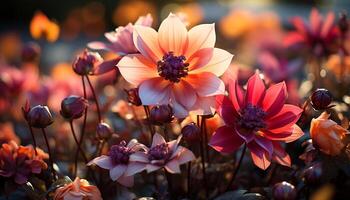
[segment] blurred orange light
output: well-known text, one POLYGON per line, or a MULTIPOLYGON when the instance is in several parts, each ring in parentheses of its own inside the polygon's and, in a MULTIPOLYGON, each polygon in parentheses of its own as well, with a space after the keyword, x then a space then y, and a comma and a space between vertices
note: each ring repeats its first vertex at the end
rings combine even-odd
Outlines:
POLYGON ((39 11, 37 11, 33 17, 30 24, 30 32, 33 38, 35 39, 39 39, 44 38, 48 41, 50 42, 54 42, 58 39, 60 30, 58 24, 48 19, 46 15, 39 11))

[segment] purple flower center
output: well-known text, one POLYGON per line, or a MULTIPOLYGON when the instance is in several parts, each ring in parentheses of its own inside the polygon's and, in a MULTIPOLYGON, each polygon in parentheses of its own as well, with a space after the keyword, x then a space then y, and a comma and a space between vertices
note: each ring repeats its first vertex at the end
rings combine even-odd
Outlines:
POLYGON ((159 144, 151 148, 148 153, 148 158, 150 161, 157 160, 166 160, 170 158, 171 152, 168 144, 166 143, 162 143, 164 144, 159 144))
POLYGON ((165 79, 170 81, 176 83, 180 81, 182 77, 184 77, 188 75, 188 69, 189 63, 184 62, 186 60, 185 56, 174 56, 173 52, 169 52, 163 56, 162 60, 158 61, 157 65, 158 73, 159 75, 165 79))
POLYGON ((246 129, 246 130, 257 131, 262 128, 265 128, 266 126, 266 122, 265 124, 264 118, 266 115, 266 114, 260 107, 250 104, 247 105, 247 106, 239 111, 240 115, 240 117, 237 122, 240 127, 246 129))
POLYGON ((112 160, 113 164, 128 164, 129 160, 129 157, 134 151, 126 146, 126 142, 125 141, 121 141, 119 145, 115 145, 111 146, 111 147, 108 153, 108 156, 110 156, 112 160))

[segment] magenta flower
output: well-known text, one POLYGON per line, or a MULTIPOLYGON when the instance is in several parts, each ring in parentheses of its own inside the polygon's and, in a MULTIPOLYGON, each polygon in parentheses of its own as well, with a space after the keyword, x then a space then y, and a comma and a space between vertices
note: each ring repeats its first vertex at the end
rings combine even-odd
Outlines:
POLYGON ((218 108, 218 112, 225 122, 225 125, 217 129, 210 140, 210 145, 216 150, 223 153, 231 153, 236 150, 245 143, 250 150, 253 161, 259 168, 266 169, 270 164, 271 159, 283 165, 290 166, 290 157, 283 149, 280 142, 290 142, 302 137, 303 133, 299 127, 295 124, 301 115, 302 109, 294 105, 284 104, 287 97, 286 84, 283 82, 273 85, 266 90, 264 83, 257 73, 248 80, 246 93, 239 87, 236 81, 231 82, 229 86, 229 96, 223 96, 217 98, 219 104, 218 108))
POLYGON ((102 168, 109 170, 110 178, 114 181, 116 181, 121 184, 127 187, 131 187, 134 183, 134 179, 133 175, 142 171, 145 169, 145 165, 143 163, 132 161, 129 158, 135 153, 140 150, 144 148, 144 145, 138 143, 136 139, 132 139, 127 145, 125 141, 122 141, 119 145, 115 145, 111 146, 110 151, 109 149, 108 155, 103 155, 94 159, 87 164, 88 166, 93 164, 97 165, 102 168))
POLYGON ((184 147, 178 145, 181 139, 180 135, 177 140, 169 141, 171 142, 166 142, 164 138, 160 134, 156 133, 153 137, 151 148, 147 148, 145 152, 136 152, 130 156, 130 160, 136 162, 140 162, 145 164, 145 168, 148 173, 155 171, 164 167, 169 173, 181 173, 179 166, 183 164, 191 161, 195 159, 193 152, 184 147))
POLYGON ((334 44, 335 40, 339 35, 339 30, 334 22, 335 16, 333 12, 328 13, 325 19, 321 16, 317 9, 313 8, 310 14, 309 24, 305 22, 301 17, 294 17, 291 21, 296 30, 288 33, 284 40, 284 44, 288 47, 293 46, 300 46, 306 48, 310 51, 317 56, 323 55, 329 53, 329 52, 334 44))
POLYGON ((196 114, 212 114, 215 104, 215 96, 219 94, 224 94, 224 83, 217 77, 222 75, 228 67, 233 56, 226 51, 214 47, 216 38, 214 24, 206 24, 195 26, 191 30, 187 31, 185 24, 175 14, 170 14, 160 25, 158 32, 149 27, 141 26, 135 26, 133 36, 134 44, 140 53, 132 54, 123 57, 117 65, 123 77, 130 83, 139 87, 139 94, 143 105, 166 105, 171 104, 174 109, 175 116, 181 118, 187 116, 190 111, 196 111, 196 114))

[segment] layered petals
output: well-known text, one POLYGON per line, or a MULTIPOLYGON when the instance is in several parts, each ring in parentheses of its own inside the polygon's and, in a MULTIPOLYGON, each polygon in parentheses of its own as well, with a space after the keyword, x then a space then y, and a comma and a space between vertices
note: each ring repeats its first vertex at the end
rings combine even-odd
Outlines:
POLYGON ((216 150, 222 153, 231 153, 238 149, 244 142, 244 141, 241 137, 236 134, 235 129, 232 128, 227 126, 222 126, 216 130, 211 138, 209 145, 216 150))
POLYGON ((143 82, 142 83, 139 88, 139 94, 143 105, 158 105, 167 104, 169 103, 170 95, 171 90, 170 89, 169 82, 160 78, 152 78, 154 79, 149 79, 143 82))
POLYGON ((193 54, 199 49, 210 48, 214 48, 215 43, 216 39, 215 28, 215 24, 201 24, 203 25, 198 25, 189 30, 188 35, 188 46, 187 50, 185 54, 188 58, 189 57, 193 54))

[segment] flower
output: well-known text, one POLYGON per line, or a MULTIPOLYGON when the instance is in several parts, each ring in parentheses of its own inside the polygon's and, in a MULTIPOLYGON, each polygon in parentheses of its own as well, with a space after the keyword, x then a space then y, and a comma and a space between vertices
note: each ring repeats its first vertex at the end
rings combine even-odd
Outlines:
POLYGON ((151 148, 147 148, 145 152, 136 152, 130 156, 130 160, 140 162, 145 164, 145 168, 148 173, 155 171, 164 167, 169 173, 181 173, 179 166, 183 164, 191 161, 195 159, 195 157, 193 153, 185 147, 179 146, 179 143, 181 139, 181 135, 175 140, 168 142, 166 142, 164 138, 159 134, 155 133, 153 137, 151 148))
POLYGON ((108 124, 104 122, 100 122, 97 126, 96 128, 96 132, 98 136, 102 139, 106 139, 106 140, 110 138, 112 136, 113 132, 111 129, 111 128, 108 124))
POLYGON ((192 122, 186 125, 181 129, 181 133, 184 138, 187 142, 198 142, 200 138, 201 131, 200 128, 194 123, 192 122))
POLYGON ((96 186, 90 185, 88 181, 87 180, 76 177, 74 181, 74 182, 68 184, 64 186, 59 188, 55 191, 54 200, 78 200, 76 199, 83 200, 102 200, 101 194, 99 190, 96 186))
POLYGON ((152 123, 156 125, 161 125, 169 123, 173 120, 173 110, 171 106, 167 105, 162 105, 158 106, 154 106, 150 111, 149 118, 152 123))
POLYGON ((330 114, 323 112, 318 118, 314 119, 311 120, 310 134, 313 143, 315 147, 319 148, 323 153, 334 156, 340 154, 345 145, 342 141, 343 138, 344 140, 345 135, 349 133, 348 131, 339 125, 335 122, 329 119, 330 114))
POLYGON ((189 111, 193 111, 203 115, 208 114, 212 114, 215 106, 215 95, 224 93, 224 84, 218 77, 224 73, 230 64, 233 55, 221 49, 214 48, 215 40, 215 29, 214 24, 205 24, 196 26, 187 31, 185 24, 175 15, 171 13, 161 24, 158 32, 149 27, 135 25, 133 37, 135 46, 140 53, 130 54, 123 57, 117 65, 122 76, 130 83, 139 87, 139 94, 143 105, 164 105, 171 104, 174 110, 175 116, 179 118, 187 117, 189 111))
POLYGON ((313 92, 310 98, 311 101, 310 102, 314 109, 317 110, 322 110, 327 109, 331 107, 330 105, 333 99, 332 95, 327 89, 321 88, 319 88, 313 92))
MULTIPOLYGON (((137 53, 138 51, 133 42, 133 39, 134 25, 130 23, 125 26, 126 27, 120 26, 113 31, 111 32, 105 33, 105 36, 110 43, 111 44, 108 44, 100 42, 90 42, 88 45, 89 48, 97 50, 104 50, 111 51, 115 53, 125 55, 131 53, 137 53)), ((149 13, 148 15, 139 17, 137 21, 136 20, 135 25, 138 25, 150 27, 152 25, 153 19, 152 17, 149 13)))
POLYGON ((273 188, 273 195, 274 199, 279 200, 295 200, 297 196, 297 191, 294 185, 291 184, 285 181, 277 183, 276 183, 273 188))
POLYGON ((339 35, 339 30, 334 22, 335 16, 333 12, 328 13, 325 19, 321 16, 317 9, 313 8, 311 12, 309 21, 308 25, 301 17, 294 17, 291 21, 296 30, 288 33, 284 40, 284 44, 286 47, 299 46, 307 48, 309 52, 317 56, 326 55, 333 51, 332 47, 334 44, 335 40, 339 35))
POLYGON ((125 141, 120 142, 120 144, 111 146, 110 151, 109 149, 108 155, 103 155, 92 160, 86 165, 90 165, 95 164, 102 168, 109 170, 110 178, 114 181, 116 181, 121 184, 127 187, 133 186, 134 182, 133 175, 142 171, 145 169, 145 165, 139 162, 130 160, 130 157, 138 151, 143 149, 144 145, 140 144, 136 139, 132 139, 127 145, 125 141))
POLYGON ((284 103, 287 97, 286 84, 283 82, 273 85, 270 88, 266 89, 263 81, 260 77, 258 73, 249 78, 246 93, 239 87, 237 81, 232 81, 229 85, 229 96, 222 96, 217 98, 218 104, 218 113, 223 118, 225 125, 217 129, 210 140, 210 145, 216 150, 223 153, 230 153, 238 149, 244 142, 250 150, 253 161, 259 168, 266 169, 270 164, 271 158, 282 165, 291 166, 290 156, 283 149, 281 142, 290 142, 295 140, 303 135, 302 130, 295 124, 301 115, 302 109, 296 106, 284 103))
POLYGON ((103 59, 98 53, 89 51, 88 50, 84 50, 83 54, 78 55, 73 64, 73 71, 79 75, 97 75, 105 73, 110 71, 114 68, 112 68, 108 65, 103 64, 103 59))
POLYGON ((37 148, 38 155, 35 155, 35 150, 31 145, 27 146, 19 146, 13 141, 9 141, 11 142, 2 144, 0 151, 0 176, 9 178, 13 178, 15 183, 22 184, 26 183, 31 174, 40 174, 43 169, 47 169, 47 164, 42 160, 48 158, 48 155, 41 150, 42 149, 37 148))
POLYGON ((63 117, 69 120, 76 119, 80 118, 84 113, 84 112, 88 105, 88 101, 82 97, 78 96, 71 95, 62 100, 61 105, 61 112, 60 112, 63 117))
POLYGON ((27 118, 29 123, 32 127, 39 128, 44 128, 48 126, 53 123, 53 118, 47 106, 38 105, 32 108, 31 108, 27 115, 27 118))

